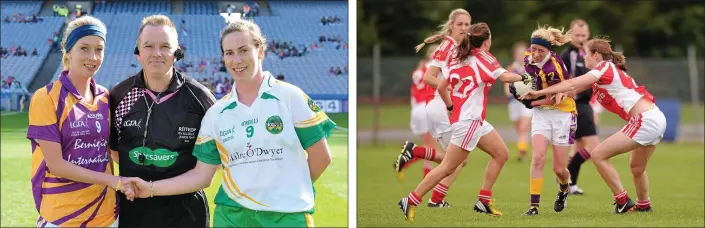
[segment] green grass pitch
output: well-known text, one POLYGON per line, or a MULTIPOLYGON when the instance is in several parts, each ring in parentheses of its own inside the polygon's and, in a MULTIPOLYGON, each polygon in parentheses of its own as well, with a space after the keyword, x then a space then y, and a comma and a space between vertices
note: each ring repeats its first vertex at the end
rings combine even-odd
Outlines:
MULTIPOLYGON (((476 201, 489 156, 480 150, 474 151, 469 157, 469 162, 450 189, 446 200, 453 206, 449 208, 429 208, 425 205, 431 196, 431 192, 424 196, 422 204, 416 210, 415 221, 411 223, 405 220, 403 214, 397 205, 398 200, 405 196, 417 186, 422 176, 421 162, 414 164, 407 170, 405 181, 397 181, 393 167, 393 163, 401 149, 402 142, 388 142, 382 146, 360 145, 357 151, 357 226, 388 226, 449 227, 454 226, 505 227, 512 226, 535 227, 551 226, 564 227, 582 227, 593 226, 612 227, 623 226, 632 227, 655 226, 682 227, 704 226, 704 193, 703 143, 660 144, 650 161, 647 171, 650 179, 650 195, 654 211, 650 213, 632 213, 617 215, 610 213, 614 210, 612 194, 609 189, 590 162, 584 163, 578 183, 586 194, 582 196, 569 196, 565 211, 558 213, 553 211, 553 204, 558 188, 551 169, 551 155, 548 155, 544 172, 544 181, 539 215, 535 217, 528 217, 521 215, 529 208, 529 171, 530 161, 521 163, 516 160, 517 152, 510 149, 510 158, 504 167, 493 189, 493 197, 503 216, 493 217, 473 212, 473 205, 476 201)), ((623 154, 611 160, 620 174, 622 183, 632 198, 636 198, 635 189, 629 169, 629 154, 623 154)))
MULTIPOLYGON (((36 221, 38 214, 35 209, 33 199, 31 195, 30 174, 31 160, 31 146, 26 137, 28 122, 27 113, 2 116, 1 135, 2 140, 0 157, 1 167, 1 192, 0 205, 2 218, 0 227, 26 227, 33 226, 36 221)), ((316 226, 328 227, 333 226, 342 227, 348 224, 348 196, 347 186, 348 160, 347 131, 335 130, 328 140, 332 155, 334 160, 321 178, 315 183, 316 193, 316 211, 313 216, 316 226)), ((213 200, 221 182, 219 171, 210 187, 205 190, 210 204, 211 219, 215 207, 213 200)), ((335 114, 330 117, 342 127, 347 128, 347 114, 335 114)))

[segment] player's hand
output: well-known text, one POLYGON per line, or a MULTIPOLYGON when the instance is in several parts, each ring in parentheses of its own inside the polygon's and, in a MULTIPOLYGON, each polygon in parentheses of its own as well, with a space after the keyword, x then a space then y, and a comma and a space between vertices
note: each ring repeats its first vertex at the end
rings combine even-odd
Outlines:
POLYGON ((149 198, 151 195, 152 188, 152 183, 148 182, 136 177, 132 177, 126 179, 125 183, 130 184, 132 184, 136 190, 135 193, 135 197, 140 198, 149 198))
POLYGON ((540 91, 528 91, 527 93, 519 97, 521 98, 518 99, 525 100, 531 100, 536 98, 540 96, 540 91))
POLYGON ((566 97, 567 99, 567 94, 563 93, 558 93, 553 96, 550 98, 554 99, 556 105, 557 105, 563 101, 566 97))
POLYGON ((134 201, 134 199, 136 195, 138 190, 136 189, 134 185, 130 183, 126 183, 126 178, 122 178, 121 176, 123 183, 120 189, 120 191, 124 194, 125 194, 127 200, 132 201, 134 201))
POLYGON ((528 84, 532 83, 532 78, 530 74, 529 76, 529 74, 525 72, 520 75, 522 78, 522 82, 526 85, 530 85, 528 84))
POLYGON ((510 93, 515 99, 519 100, 519 95, 517 93, 516 88, 513 83, 510 83, 509 88, 510 93))

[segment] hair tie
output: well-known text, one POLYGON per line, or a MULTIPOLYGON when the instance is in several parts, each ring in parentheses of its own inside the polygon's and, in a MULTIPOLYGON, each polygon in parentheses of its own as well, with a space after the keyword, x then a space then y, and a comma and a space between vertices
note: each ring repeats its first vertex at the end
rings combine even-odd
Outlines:
POLYGON ((69 52, 78 40, 86 36, 92 35, 97 36, 101 38, 105 41, 106 39, 106 35, 107 31, 102 27, 95 25, 90 24, 88 25, 84 25, 79 27, 75 29, 68 35, 67 39, 66 48, 66 52, 69 52))

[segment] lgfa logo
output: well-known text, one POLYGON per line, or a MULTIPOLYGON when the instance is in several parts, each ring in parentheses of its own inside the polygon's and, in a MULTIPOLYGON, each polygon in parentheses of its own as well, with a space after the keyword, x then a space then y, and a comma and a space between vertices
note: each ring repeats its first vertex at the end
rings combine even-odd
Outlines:
POLYGON ((278 134, 282 132, 283 130, 283 122, 281 118, 277 115, 276 115, 268 118, 265 125, 266 125, 266 127, 267 131, 273 134, 278 134))

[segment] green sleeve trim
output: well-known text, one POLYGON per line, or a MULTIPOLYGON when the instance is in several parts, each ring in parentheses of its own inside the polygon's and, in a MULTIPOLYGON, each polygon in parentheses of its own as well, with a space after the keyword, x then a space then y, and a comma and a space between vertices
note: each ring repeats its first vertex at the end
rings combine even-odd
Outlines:
POLYGON ((309 127, 301 128, 295 128, 295 131, 302 146, 306 151, 309 147, 323 138, 328 138, 332 132, 336 125, 332 120, 328 119, 320 123, 309 127))
POLYGON ((222 161, 221 160, 218 150, 216 146, 215 140, 210 140, 210 141, 203 143, 195 145, 194 149, 193 154, 199 161, 209 164, 214 165, 220 165, 222 161))

